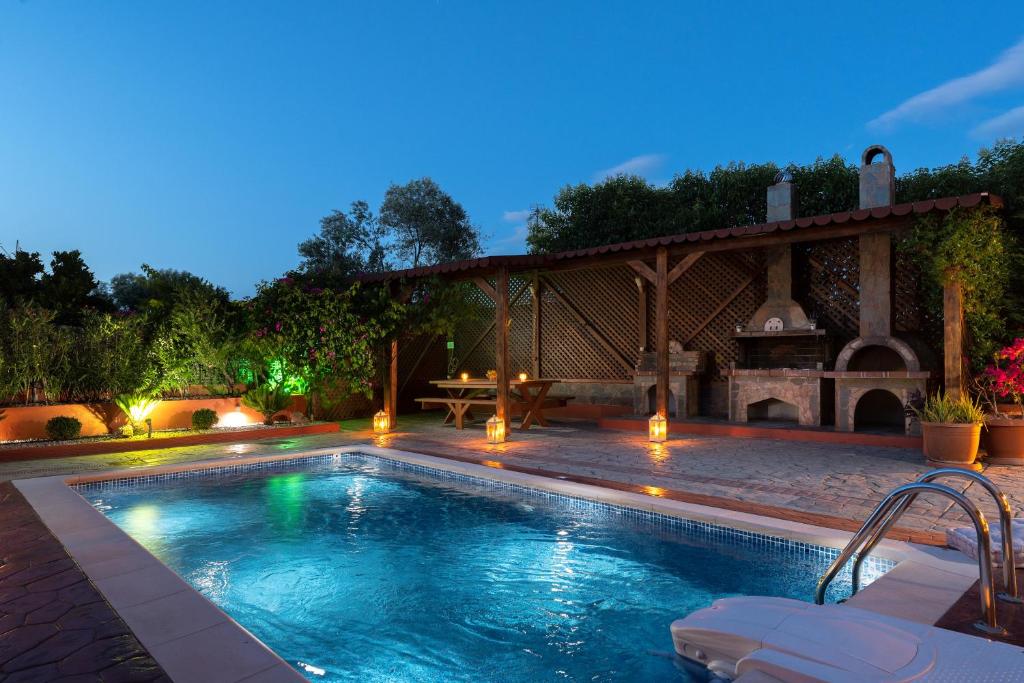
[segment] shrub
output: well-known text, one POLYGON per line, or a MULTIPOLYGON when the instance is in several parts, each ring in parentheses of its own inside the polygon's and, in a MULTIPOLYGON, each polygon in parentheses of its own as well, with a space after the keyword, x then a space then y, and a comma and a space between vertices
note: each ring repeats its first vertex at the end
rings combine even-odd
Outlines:
POLYGON ((290 403, 290 396, 280 387, 271 388, 268 384, 263 386, 255 387, 246 392, 242 397, 243 404, 261 413, 264 417, 264 424, 273 424, 273 418, 274 414, 288 407, 290 403))
POLYGON ((144 430, 142 423, 154 411, 160 400, 142 391, 116 396, 114 402, 126 415, 133 432, 144 430))
POLYGON ((922 409, 916 411, 921 422, 938 423, 977 424, 984 422, 984 413, 977 401, 969 396, 964 395, 958 399, 952 397, 946 393, 940 392, 928 397, 922 409))
POLYGON ((61 441, 74 439, 79 437, 81 432, 82 426, 81 422, 76 418, 67 416, 58 416, 52 418, 47 421, 45 428, 48 435, 51 439, 61 441))
POLYGON ((193 412, 191 418, 192 428, 195 430, 207 430, 217 423, 218 417, 214 410, 207 408, 202 408, 193 412))

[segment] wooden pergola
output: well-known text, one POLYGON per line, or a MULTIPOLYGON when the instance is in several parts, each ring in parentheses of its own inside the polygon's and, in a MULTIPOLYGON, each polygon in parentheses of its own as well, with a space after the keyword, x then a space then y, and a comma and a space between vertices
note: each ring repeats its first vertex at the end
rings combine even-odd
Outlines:
MULTIPOLYGON (((631 268, 641 285, 640 338, 646 344, 646 292, 653 288, 655 322, 653 344, 656 355, 656 413, 668 419, 670 370, 669 343, 670 286, 708 254, 764 249, 777 246, 854 237, 877 233, 896 233, 908 229, 923 215, 943 215, 954 209, 970 209, 984 205, 999 207, 1003 204, 997 196, 988 192, 761 224, 661 237, 560 253, 485 257, 419 268, 361 275, 361 282, 396 284, 437 277, 448 280, 473 282, 494 303, 496 336, 494 364, 497 374, 497 415, 509 428, 509 390, 511 378, 509 334, 510 316, 510 275, 537 279, 538 274, 621 265, 631 268)), ((944 323, 943 368, 948 392, 962 389, 962 296, 956 285, 945 290, 943 315, 944 323)), ((394 425, 398 404, 398 341, 391 341, 389 373, 385 388, 385 405, 394 425)), ((539 307, 534 304, 533 335, 538 340, 542 323, 539 307)), ((536 343, 533 348, 535 373, 539 373, 536 343)))

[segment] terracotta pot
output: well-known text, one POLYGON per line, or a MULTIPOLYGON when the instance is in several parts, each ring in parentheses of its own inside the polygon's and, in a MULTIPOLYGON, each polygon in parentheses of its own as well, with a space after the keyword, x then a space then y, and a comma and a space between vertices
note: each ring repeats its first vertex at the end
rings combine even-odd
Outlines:
POLYGON ((996 417, 989 417, 986 421, 986 428, 984 438, 985 449, 987 453, 986 461, 992 464, 1001 464, 1024 465, 1024 419, 1012 419, 996 417))
POLYGON ((982 424, 934 423, 922 422, 923 448, 926 459, 933 464, 944 466, 974 467, 979 445, 982 424))

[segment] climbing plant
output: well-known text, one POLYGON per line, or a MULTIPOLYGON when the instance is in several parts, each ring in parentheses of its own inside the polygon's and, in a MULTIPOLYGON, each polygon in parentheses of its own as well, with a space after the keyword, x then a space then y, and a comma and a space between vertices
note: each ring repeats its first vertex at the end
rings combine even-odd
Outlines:
POLYGON ((899 242, 899 248, 909 253, 924 277, 923 288, 929 306, 941 311, 943 288, 949 284, 959 285, 963 293, 963 306, 966 331, 966 353, 972 369, 981 370, 1006 336, 1006 311, 1008 304, 1005 296, 1010 275, 1010 264, 1014 248, 1013 239, 1004 228, 1002 218, 990 207, 981 207, 970 211, 955 209, 943 217, 927 216, 918 220, 909 236, 899 242))

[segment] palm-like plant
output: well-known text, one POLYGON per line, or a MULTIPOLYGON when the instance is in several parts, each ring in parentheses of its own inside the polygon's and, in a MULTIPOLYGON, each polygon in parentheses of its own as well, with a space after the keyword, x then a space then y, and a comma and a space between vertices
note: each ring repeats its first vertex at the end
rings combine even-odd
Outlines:
POLYGON ((267 384, 249 389, 242 397, 242 404, 259 412, 264 416, 264 424, 269 425, 273 423, 273 416, 290 405, 290 397, 280 385, 273 387, 267 384))
POLYGON ((115 404, 122 410, 127 417, 133 433, 142 429, 142 423, 153 411, 161 400, 148 393, 138 391, 119 395, 114 399, 115 404))

